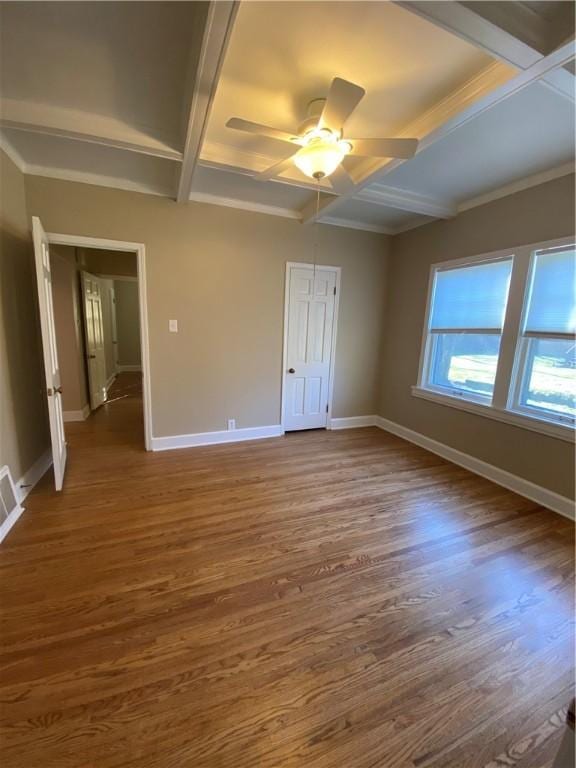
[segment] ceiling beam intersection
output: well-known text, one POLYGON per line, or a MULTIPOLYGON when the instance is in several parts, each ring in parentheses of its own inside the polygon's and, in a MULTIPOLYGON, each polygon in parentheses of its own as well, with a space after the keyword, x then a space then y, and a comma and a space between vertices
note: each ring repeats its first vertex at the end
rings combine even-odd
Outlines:
MULTIPOLYGON (((413 135, 420 139, 418 153, 424 151, 438 141, 522 90, 531 84, 540 80, 547 74, 572 61, 575 55, 574 40, 570 40, 526 69, 507 79, 496 87, 485 87, 477 90, 477 99, 455 99, 450 96, 401 132, 400 136, 413 135)), ((349 193, 336 197, 322 199, 318 219, 346 200, 356 196, 360 191, 383 178, 406 161, 398 158, 376 167, 362 178, 349 193)), ((307 223, 316 220, 316 209, 311 200, 302 211, 301 223, 307 223)), ((459 91, 466 91, 468 83, 459 91)), ((488 70, 495 69, 493 64, 488 70)))

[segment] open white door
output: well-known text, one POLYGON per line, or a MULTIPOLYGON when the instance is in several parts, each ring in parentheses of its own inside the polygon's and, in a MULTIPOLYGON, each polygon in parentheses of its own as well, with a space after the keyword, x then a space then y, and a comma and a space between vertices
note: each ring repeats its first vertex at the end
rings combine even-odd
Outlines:
POLYGON ((48 240, 39 218, 33 217, 33 234, 42 340, 51 440, 56 491, 62 490, 67 455, 64 428, 62 401, 62 392, 57 352, 52 294, 49 249, 48 240))
POLYGON ((106 386, 107 382, 105 349, 101 294, 102 286, 101 281, 95 276, 83 271, 81 275, 82 289, 82 296, 84 311, 85 344, 87 360, 90 400, 91 409, 94 410, 105 402, 107 397, 106 386))
POLYGON ((315 272, 311 266, 289 266, 287 296, 287 330, 284 381, 285 398, 283 423, 286 431, 327 427, 330 377, 335 309, 336 273, 334 269, 317 267, 315 272))

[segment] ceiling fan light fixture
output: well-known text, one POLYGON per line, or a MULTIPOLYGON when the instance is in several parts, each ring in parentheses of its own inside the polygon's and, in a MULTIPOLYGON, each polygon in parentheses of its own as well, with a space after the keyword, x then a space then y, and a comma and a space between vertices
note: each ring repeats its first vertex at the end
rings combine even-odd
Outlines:
POLYGON ((294 156, 293 160, 298 169, 307 176, 318 180, 331 175, 340 164, 345 156, 351 150, 351 145, 347 142, 339 140, 333 133, 328 136, 315 136, 300 150, 294 156))

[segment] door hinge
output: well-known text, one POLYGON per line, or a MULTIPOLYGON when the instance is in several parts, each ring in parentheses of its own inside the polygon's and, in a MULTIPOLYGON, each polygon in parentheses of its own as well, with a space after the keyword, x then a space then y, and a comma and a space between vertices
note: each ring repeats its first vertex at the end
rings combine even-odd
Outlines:
POLYGON ((326 413, 328 413, 329 409, 328 403, 326 406, 326 413))
POLYGON ((333 290, 333 294, 336 295, 336 286, 334 286, 333 290))

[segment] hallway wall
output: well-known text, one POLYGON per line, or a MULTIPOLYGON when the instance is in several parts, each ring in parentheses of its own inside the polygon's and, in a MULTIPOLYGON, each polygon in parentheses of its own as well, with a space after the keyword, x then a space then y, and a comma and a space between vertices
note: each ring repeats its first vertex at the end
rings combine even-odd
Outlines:
POLYGON ((62 398, 65 417, 69 419, 83 411, 88 404, 88 394, 86 381, 81 302, 74 248, 63 246, 51 246, 50 253, 53 298, 58 355, 63 391, 62 398))
POLYGON ((138 283, 133 280, 114 280, 114 288, 116 303, 116 315, 118 343, 117 348, 117 361, 120 368, 127 367, 134 369, 141 367, 140 328, 138 283))

